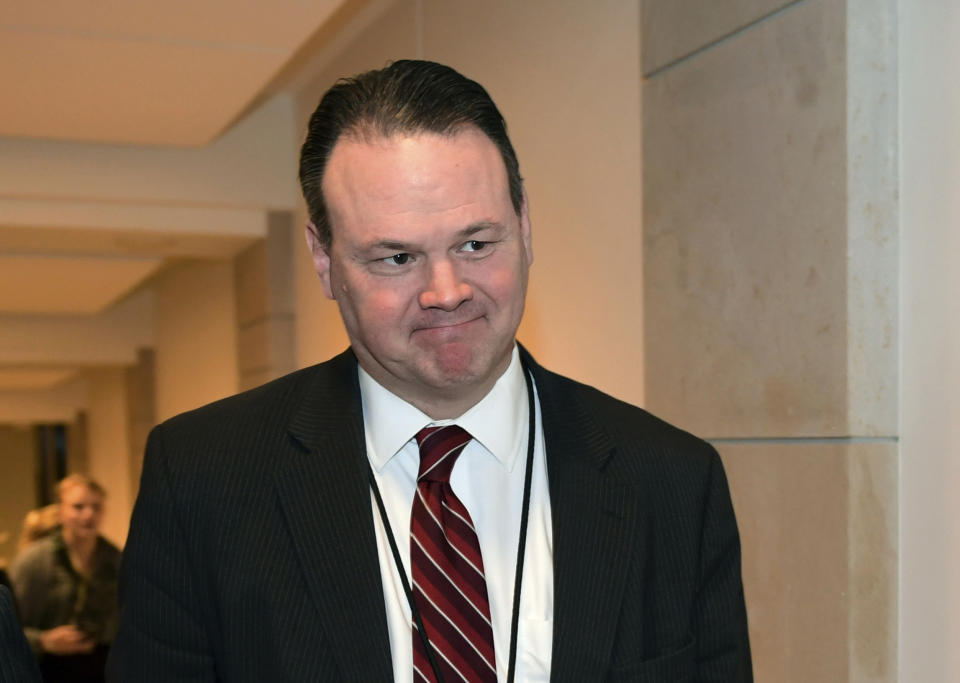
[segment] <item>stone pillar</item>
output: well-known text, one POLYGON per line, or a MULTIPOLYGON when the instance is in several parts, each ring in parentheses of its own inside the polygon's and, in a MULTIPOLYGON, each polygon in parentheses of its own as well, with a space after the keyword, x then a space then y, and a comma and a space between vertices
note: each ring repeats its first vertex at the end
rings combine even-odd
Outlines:
POLYGON ((150 431, 156 423, 155 390, 155 353, 153 349, 142 348, 138 351, 136 365, 125 368, 125 379, 127 400, 128 438, 130 449, 129 477, 131 501, 136 500, 143 464, 143 457, 147 439, 150 431))
POLYGON ((90 369, 85 372, 88 394, 87 414, 88 418, 88 449, 85 473, 99 482, 108 491, 101 533, 113 543, 122 547, 125 542, 129 526, 129 519, 134 499, 134 492, 130 485, 130 455, 132 448, 128 439, 130 419, 127 384, 127 369, 122 367, 104 367, 90 369))
POLYGON ((896 681, 897 671, 897 405, 896 4, 891 0, 755 0, 733 3, 705 3, 692 0, 644 0, 642 8, 643 96, 644 304, 646 403, 651 411, 714 442, 724 459, 741 528, 745 582, 757 681, 896 681))
POLYGON ((292 217, 291 212, 271 212, 268 216, 268 236, 242 252, 234 260, 234 270, 238 349, 239 384, 241 391, 259 385, 295 369, 294 290, 293 286, 292 217))
POLYGON ((233 261, 190 260, 170 265, 160 273, 155 282, 155 408, 157 420, 162 421, 180 413, 236 393, 238 387, 237 332, 233 261))

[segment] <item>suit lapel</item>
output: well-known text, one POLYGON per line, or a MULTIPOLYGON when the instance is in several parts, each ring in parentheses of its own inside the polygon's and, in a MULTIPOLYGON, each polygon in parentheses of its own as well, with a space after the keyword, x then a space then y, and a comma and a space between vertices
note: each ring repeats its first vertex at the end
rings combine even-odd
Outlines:
POLYGON ((288 431, 301 447, 284 459, 276 474, 277 491, 310 592, 321 618, 322 628, 346 680, 392 680, 392 665, 368 482, 363 421, 355 359, 349 351, 318 367, 318 373, 290 424, 288 431))
POLYGON ((616 457, 613 442, 581 404, 565 382, 531 362, 538 392, 543 420, 553 528, 554 562, 554 618, 551 673, 552 681, 592 681, 609 668, 628 567, 643 559, 635 556, 643 546, 637 541, 642 529, 641 502, 634 489, 612 475, 611 461, 616 457))

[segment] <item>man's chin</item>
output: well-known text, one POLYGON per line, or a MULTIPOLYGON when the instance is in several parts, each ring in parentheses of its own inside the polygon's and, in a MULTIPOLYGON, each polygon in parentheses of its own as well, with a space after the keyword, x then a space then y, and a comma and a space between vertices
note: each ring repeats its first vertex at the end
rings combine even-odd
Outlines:
POLYGON ((430 378, 430 382, 436 390, 454 394, 459 387, 468 392, 482 384, 493 384, 506 368, 509 358, 507 353, 505 362, 491 354, 488 348, 478 348, 473 344, 447 344, 433 351, 426 365, 424 375, 430 378))
POLYGON ((435 351, 433 363, 437 377, 442 379, 444 384, 460 382, 469 382, 477 373, 474 364, 477 355, 472 345, 459 342, 454 342, 441 345, 435 351))

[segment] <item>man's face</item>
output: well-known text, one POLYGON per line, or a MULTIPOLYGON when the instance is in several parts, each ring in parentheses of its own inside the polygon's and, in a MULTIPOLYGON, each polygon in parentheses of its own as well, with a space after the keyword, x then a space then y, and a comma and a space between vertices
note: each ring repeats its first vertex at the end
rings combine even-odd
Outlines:
POLYGON ((334 237, 328 249, 319 245, 308 228, 308 239, 326 295, 337 301, 354 350, 362 367, 382 385, 437 418, 437 406, 469 407, 483 396, 507 367, 522 313, 532 252, 526 202, 518 218, 510 200, 505 166, 495 145, 477 128, 467 127, 451 137, 428 133, 368 139, 344 136, 336 144, 328 162, 322 186, 334 237))
POLYGON ((102 519, 103 509, 103 496, 83 485, 76 485, 68 488, 63 492, 60 507, 60 520, 64 531, 76 538, 95 538, 98 533, 102 519))

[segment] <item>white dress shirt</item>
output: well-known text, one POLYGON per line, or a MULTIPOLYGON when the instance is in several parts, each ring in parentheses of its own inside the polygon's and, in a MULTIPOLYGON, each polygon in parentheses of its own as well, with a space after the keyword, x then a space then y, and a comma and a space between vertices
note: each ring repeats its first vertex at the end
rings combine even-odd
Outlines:
MULTIPOLYGON (((509 367, 481 401, 457 419, 436 421, 381 386, 361 368, 359 372, 367 451, 409 582, 411 571, 409 555, 410 519, 419 465, 419 451, 414 435, 426 425, 458 424, 474 437, 460 455, 451 474, 450 485, 471 515, 479 540, 489 598, 499 682, 507 679, 511 621, 529 428, 529 410, 524 372, 515 346, 509 367)), ((536 428, 530 507, 521 596, 517 654, 516 681, 548 681, 552 648, 553 599, 552 529, 540 405, 535 392, 536 428)), ((412 683, 413 674, 411 614, 379 511, 371 493, 395 682, 412 683)))

